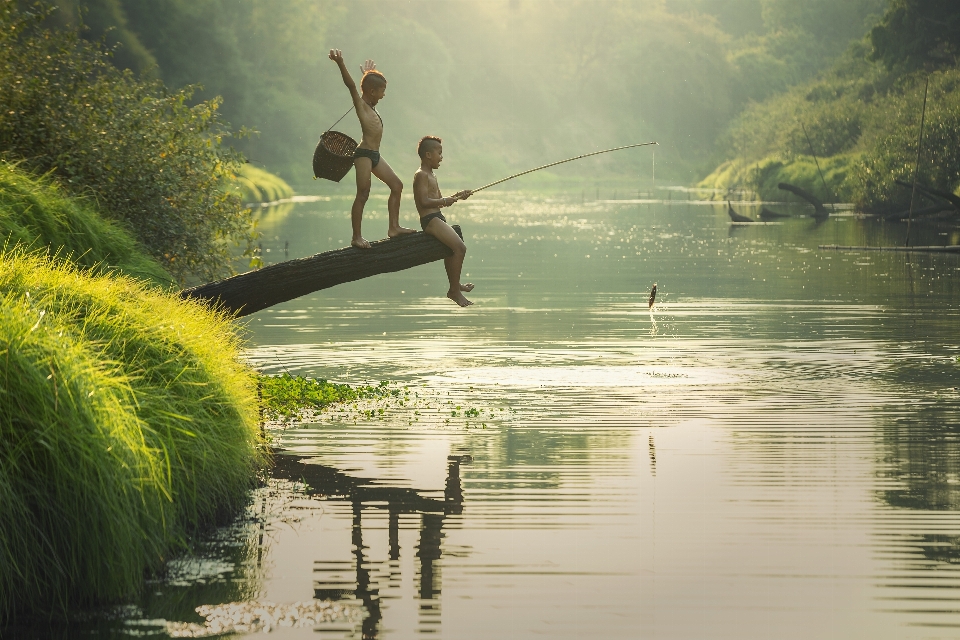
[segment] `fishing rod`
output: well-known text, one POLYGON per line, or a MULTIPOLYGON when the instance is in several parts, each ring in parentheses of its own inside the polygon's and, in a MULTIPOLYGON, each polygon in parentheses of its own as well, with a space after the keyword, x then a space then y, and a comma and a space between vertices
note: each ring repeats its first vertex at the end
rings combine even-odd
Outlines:
POLYGON ((654 145, 658 145, 657 141, 642 143, 617 147, 585 154, 544 165, 512 175, 472 190, 472 194, 496 185, 511 179, 543 169, 565 163, 596 155, 602 154, 614 151, 638 147, 654 145))

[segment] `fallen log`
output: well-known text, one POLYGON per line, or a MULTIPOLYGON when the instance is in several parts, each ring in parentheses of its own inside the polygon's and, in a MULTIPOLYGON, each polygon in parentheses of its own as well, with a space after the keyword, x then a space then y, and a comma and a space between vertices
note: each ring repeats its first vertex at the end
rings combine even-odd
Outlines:
MULTIPOLYGON (((960 196, 949 192, 943 191, 918 183, 917 182, 916 189, 929 198, 935 200, 939 198, 946 201, 956 209, 960 211, 960 196)), ((912 184, 896 179, 895 183, 900 186, 912 189, 912 184)))
POLYGON ((751 223, 756 222, 756 220, 740 214, 735 211, 729 201, 727 201, 728 207, 727 211, 730 218, 732 222, 743 223, 751 223))
MULTIPOLYGON (((278 263, 218 281, 201 285, 181 291, 181 298, 203 300, 238 317, 243 316, 316 291, 379 274, 400 271, 452 256, 452 251, 435 238, 422 232, 405 235, 371 243, 371 248, 366 250, 350 247, 278 263)), ((459 225, 453 225, 454 230, 463 237, 459 225)))
POLYGON ((828 217, 829 213, 825 208, 822 202, 810 193, 799 187, 782 182, 777 185, 779 189, 793 193, 813 205, 815 210, 814 217, 820 219, 828 217))

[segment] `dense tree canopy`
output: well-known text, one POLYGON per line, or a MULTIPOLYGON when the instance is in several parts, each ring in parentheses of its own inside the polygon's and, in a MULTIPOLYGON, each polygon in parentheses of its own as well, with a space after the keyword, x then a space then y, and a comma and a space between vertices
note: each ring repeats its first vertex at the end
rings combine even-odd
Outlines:
POLYGON ((871 39, 874 49, 873 59, 882 61, 888 68, 900 67, 908 70, 921 68, 932 69, 957 66, 960 61, 960 4, 955 0, 893 0, 891 7, 882 20, 871 32, 871 39))
MULTIPOLYGON (((470 0, 452 3, 423 0, 402 3, 289 0, 58 0, 68 22, 85 11, 91 37, 119 44, 114 60, 122 67, 159 75, 169 87, 201 83, 197 98, 223 97, 222 113, 232 124, 248 126, 262 132, 241 145, 248 158, 301 184, 309 177, 309 157, 317 138, 350 104, 337 72, 324 55, 331 46, 344 49, 353 71, 364 58, 374 58, 390 80, 388 96, 380 108, 388 125, 383 149, 389 158, 404 158, 400 173, 412 172, 413 144, 427 132, 439 133, 455 147, 457 160, 448 170, 482 179, 535 163, 630 141, 658 139, 658 174, 687 180, 710 165, 713 140, 744 106, 806 80, 867 31, 886 0, 656 0, 470 0)), ((649 153, 602 159, 574 170, 649 175, 649 153)))

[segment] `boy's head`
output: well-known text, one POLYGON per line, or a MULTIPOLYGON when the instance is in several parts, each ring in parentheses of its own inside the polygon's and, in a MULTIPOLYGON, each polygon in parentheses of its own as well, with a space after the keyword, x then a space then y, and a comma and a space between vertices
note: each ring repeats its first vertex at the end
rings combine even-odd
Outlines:
POLYGON ((386 88, 387 82, 383 74, 377 70, 373 69, 364 73, 360 83, 362 92, 366 95, 382 98, 386 88))
POLYGON ((418 145, 418 154, 422 160, 426 160, 433 169, 437 168, 442 160, 442 141, 438 136, 423 136, 418 145))

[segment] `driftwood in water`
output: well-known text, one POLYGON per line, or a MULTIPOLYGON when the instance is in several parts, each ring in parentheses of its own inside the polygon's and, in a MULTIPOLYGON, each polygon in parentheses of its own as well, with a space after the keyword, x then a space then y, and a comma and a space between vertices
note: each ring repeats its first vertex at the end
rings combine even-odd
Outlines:
POLYGON ((773 211, 765 207, 761 207, 760 218, 763 219, 772 219, 785 218, 790 217, 790 214, 782 213, 773 211))
POLYGON ((814 217, 818 219, 822 219, 828 217, 829 213, 825 208, 822 202, 806 190, 796 186, 781 182, 778 184, 778 188, 793 193, 813 205, 815 210, 814 217))
MULTIPOLYGON (((451 256, 453 252, 433 236, 419 232, 371 243, 371 248, 366 250, 350 247, 275 264, 219 281, 183 290, 180 297, 204 300, 237 316, 243 316, 313 292, 375 275, 407 269, 451 256)), ((463 237, 459 226, 453 225, 454 230, 463 237)))
POLYGON ((729 201, 727 201, 728 207, 728 214, 731 220, 731 221, 741 223, 751 223, 756 222, 756 220, 740 214, 735 211, 729 201))

